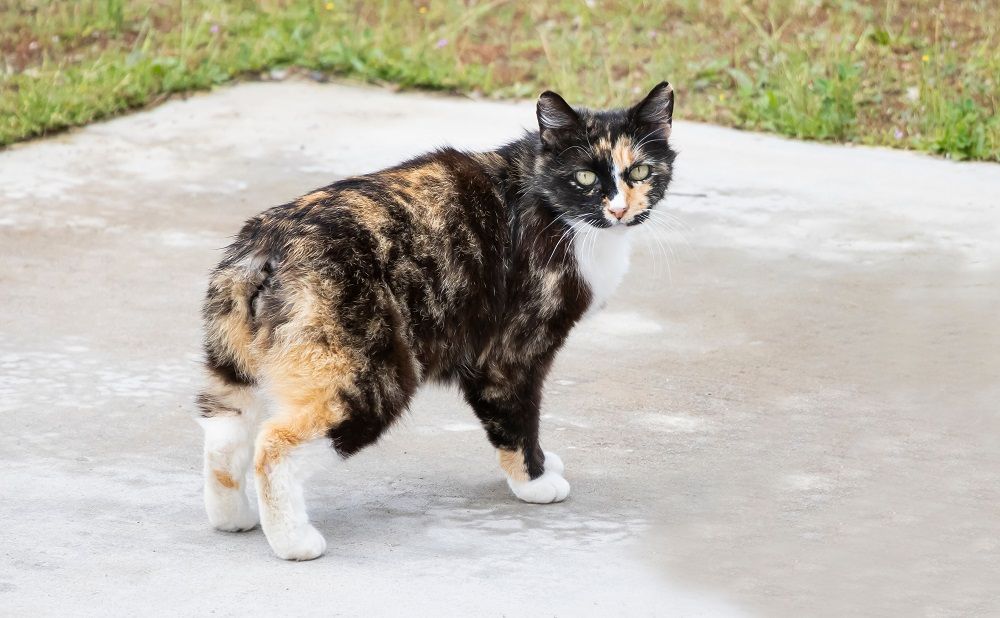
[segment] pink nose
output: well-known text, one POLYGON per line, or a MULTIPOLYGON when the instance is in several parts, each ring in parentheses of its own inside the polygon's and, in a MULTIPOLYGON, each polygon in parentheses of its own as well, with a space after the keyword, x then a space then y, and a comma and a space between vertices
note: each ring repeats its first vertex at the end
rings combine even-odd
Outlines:
POLYGON ((625 204, 621 206, 615 207, 609 206, 608 211, 619 220, 621 220, 628 208, 625 204))

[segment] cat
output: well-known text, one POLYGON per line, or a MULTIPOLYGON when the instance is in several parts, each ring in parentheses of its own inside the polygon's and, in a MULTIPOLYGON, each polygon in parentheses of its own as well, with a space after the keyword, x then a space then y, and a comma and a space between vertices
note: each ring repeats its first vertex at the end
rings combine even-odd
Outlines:
POLYGON ((546 90, 537 101, 538 130, 493 151, 476 153, 444 148, 382 171, 341 180, 249 219, 212 273, 203 309, 206 385, 196 399, 204 432, 204 496, 210 523, 220 530, 237 531, 253 528, 259 520, 247 497, 246 476, 252 463, 261 525, 273 551, 283 559, 310 560, 325 552, 326 540, 309 522, 302 491, 304 460, 316 445, 327 445, 346 458, 375 441, 406 409, 417 387, 429 381, 457 384, 497 450, 500 466, 515 497, 530 503, 560 502, 570 493, 561 459, 539 445, 539 412, 543 382, 555 355, 582 316, 603 306, 628 270, 631 232, 649 218, 671 182, 675 152, 669 145, 674 97, 671 86, 663 81, 631 109, 604 111, 573 108, 558 94, 546 90))

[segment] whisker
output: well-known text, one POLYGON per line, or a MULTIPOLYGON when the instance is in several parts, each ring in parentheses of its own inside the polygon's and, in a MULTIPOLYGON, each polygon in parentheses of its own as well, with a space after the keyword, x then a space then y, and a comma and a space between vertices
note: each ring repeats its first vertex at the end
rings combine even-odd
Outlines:
POLYGON ((687 237, 686 233, 693 233, 693 229, 685 222, 681 219, 670 213, 662 211, 650 210, 650 215, 648 221, 661 226, 671 232, 677 233, 687 246, 691 249, 691 245, 687 237))
POLYGON ((578 145, 572 145, 566 148, 557 155, 557 158, 562 156, 566 151, 573 149, 578 149, 586 155, 590 154, 582 147, 578 145))
POLYGON ((671 239, 678 238, 683 244, 684 249, 690 252, 689 255, 693 255, 696 261, 701 262, 701 256, 697 252, 693 251, 694 248, 688 238, 684 229, 672 225, 675 223, 683 224, 683 221, 666 215, 662 218, 650 218, 646 221, 659 229, 666 235, 663 239, 674 258, 677 259, 677 255, 674 250, 675 246, 671 239))
POLYGON ((594 234, 596 230, 592 225, 590 229, 586 231, 583 243, 583 251, 593 268, 594 259, 591 248, 591 244, 594 238, 594 234))
MULTIPOLYGON (((656 135, 661 129, 655 129, 644 135, 641 139, 640 137, 639 143, 635 147, 636 151, 643 146, 647 142, 647 138, 651 136, 656 135)), ((666 139, 662 139, 659 141, 666 141, 666 139)))
MULTIPOLYGON (((553 249, 543 269, 543 270, 547 270, 554 256, 563 242, 568 237, 572 237, 575 233, 575 227, 579 221, 578 219, 573 221, 567 221, 568 226, 561 235, 553 249)), ((560 218, 563 215, 559 215, 560 218)))
POLYGON ((666 232, 668 236, 676 233, 685 243, 690 250, 691 246, 690 243, 686 237, 683 230, 672 226, 670 222, 666 220, 649 218, 648 222, 653 224, 653 225, 666 232))
POLYGON ((646 144, 660 141, 664 142, 668 142, 669 140, 665 138, 655 138, 651 139, 648 139, 642 142, 641 144, 634 147, 636 149, 640 148, 641 146, 646 144))
POLYGON ((655 240, 655 235, 652 231, 652 228, 643 228, 643 237, 644 243, 650 256, 650 261, 654 264, 653 273, 654 278, 659 278, 659 271, 660 267, 659 262, 659 256, 653 251, 653 247, 655 240))
MULTIPOLYGON (((668 280, 672 286, 673 284, 671 263, 670 265, 670 259, 667 255, 662 242, 658 235, 654 234, 653 237, 663 255, 664 262, 667 268, 668 280)), ((673 255, 672 250, 671 251, 671 255, 673 255)), ((669 242, 668 245, 669 248, 669 242)))
POLYGON ((557 214, 554 218, 552 222, 547 225, 539 232, 539 237, 548 229, 553 225, 561 221, 562 219, 562 214, 557 214))
POLYGON ((691 229, 689 225, 675 214, 665 210, 649 209, 651 215, 667 218, 681 225, 690 230, 691 229))
POLYGON ((685 232, 692 232, 690 228, 685 226, 683 222, 668 216, 654 217, 652 216, 648 218, 648 222, 663 226, 672 231, 685 232))

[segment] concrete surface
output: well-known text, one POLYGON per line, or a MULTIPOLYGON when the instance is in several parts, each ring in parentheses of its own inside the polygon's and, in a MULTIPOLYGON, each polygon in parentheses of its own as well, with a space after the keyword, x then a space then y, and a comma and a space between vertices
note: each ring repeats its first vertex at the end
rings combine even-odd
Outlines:
POLYGON ((636 249, 633 270, 607 312, 579 329, 560 358, 546 392, 542 444, 562 454, 574 493, 565 504, 540 507, 513 502, 474 416, 451 390, 424 391, 408 416, 381 444, 314 481, 309 496, 315 521, 329 539, 329 553, 316 563, 292 564, 273 558, 261 533, 224 534, 207 527, 200 498, 200 432, 190 418, 197 379, 198 308, 207 270, 245 217, 342 176, 377 168, 443 143, 480 148, 498 144, 533 122, 532 105, 487 103, 342 86, 296 83, 239 85, 0 153, 0 460, 0 614, 580 615, 951 616, 1000 614, 1000 324, 1000 166, 952 163, 907 153, 818 145, 677 122, 677 187, 665 206, 685 222, 681 232, 647 229, 636 249))

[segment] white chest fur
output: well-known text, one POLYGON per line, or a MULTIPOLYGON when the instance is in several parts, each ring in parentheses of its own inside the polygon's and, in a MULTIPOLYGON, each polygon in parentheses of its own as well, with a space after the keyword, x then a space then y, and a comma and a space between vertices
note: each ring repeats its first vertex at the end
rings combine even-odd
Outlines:
POLYGON ((592 296, 592 303, 586 314, 591 314, 600 309, 607 303, 628 270, 631 246, 631 232, 622 226, 622 229, 599 230, 589 234, 578 234, 574 236, 574 252, 580 273, 590 288, 592 296))

